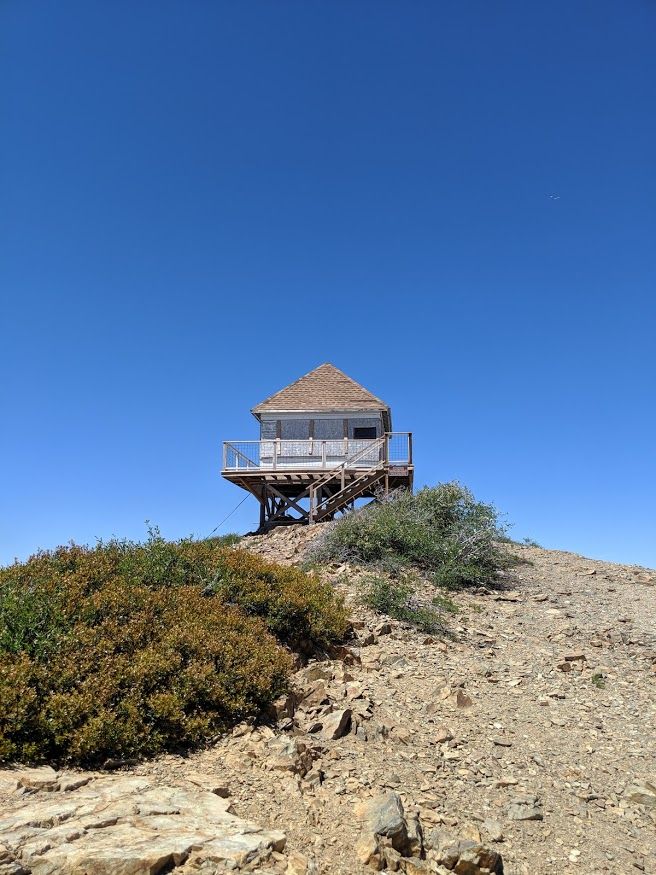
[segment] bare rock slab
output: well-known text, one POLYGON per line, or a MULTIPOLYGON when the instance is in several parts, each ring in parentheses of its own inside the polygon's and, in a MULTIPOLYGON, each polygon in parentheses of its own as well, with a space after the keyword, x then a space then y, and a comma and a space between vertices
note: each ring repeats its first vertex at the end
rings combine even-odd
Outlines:
POLYGON ((161 786, 148 779, 134 776, 113 775, 97 777, 74 789, 58 790, 56 782, 47 782, 46 793, 22 795, 0 814, 0 844, 16 869, 37 875, 77 875, 88 872, 97 875, 139 875, 168 870, 189 861, 217 863, 231 861, 242 866, 263 850, 281 851, 286 843, 284 833, 264 829, 231 813, 229 801, 195 786, 161 786))

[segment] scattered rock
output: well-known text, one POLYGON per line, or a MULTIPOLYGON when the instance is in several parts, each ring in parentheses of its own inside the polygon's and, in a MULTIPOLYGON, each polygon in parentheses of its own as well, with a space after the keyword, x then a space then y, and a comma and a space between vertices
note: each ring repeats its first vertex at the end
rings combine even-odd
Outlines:
POLYGON ((454 736, 450 729, 445 726, 437 727, 434 737, 435 743, 440 744, 453 740, 454 736))
POLYGON ((368 837, 385 838, 389 839, 393 847, 401 853, 406 849, 408 842, 408 831, 401 799, 398 793, 392 791, 375 798, 359 807, 357 811, 358 819, 365 821, 365 829, 368 837))
POLYGON ((507 817, 511 820, 523 821, 534 820, 543 820, 543 814, 537 796, 528 794, 515 796, 511 801, 507 813, 507 817))
POLYGON ((454 707, 463 709, 471 707, 473 705, 473 701, 471 697, 465 693, 462 689, 458 689, 448 697, 447 701, 454 707))
POLYGON ((495 851, 486 847, 478 842, 466 839, 453 839, 439 830, 432 830, 428 846, 430 850, 427 856, 430 861, 460 875, 503 875, 503 864, 501 856, 495 851))
POLYGON ((483 821, 483 829, 489 840, 493 842, 502 842, 504 839, 502 824, 496 820, 488 820, 483 821))
POLYGON ((646 780, 642 781, 637 781, 626 788, 625 795, 628 800, 635 803, 643 805, 649 808, 656 808, 656 782, 646 780))
POLYGON ((322 727, 321 733, 322 737, 328 740, 336 740, 344 736, 349 732, 351 724, 352 712, 350 708, 334 711, 321 719, 322 727))
POLYGON ((225 799, 229 798, 231 794, 229 788, 222 782, 216 780, 212 775, 203 775, 195 773, 186 773, 185 779, 205 790, 225 799))
POLYGON ((286 871, 287 875, 308 875, 309 869, 309 863, 308 858, 296 851, 288 855, 286 871))

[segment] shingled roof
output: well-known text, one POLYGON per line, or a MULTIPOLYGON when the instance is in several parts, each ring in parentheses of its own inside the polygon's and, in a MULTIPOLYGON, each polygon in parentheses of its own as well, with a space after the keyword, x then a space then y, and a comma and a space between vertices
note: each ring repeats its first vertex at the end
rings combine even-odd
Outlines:
POLYGON ((330 363, 324 363, 265 400, 251 410, 256 417, 265 412, 316 412, 369 410, 382 411, 389 419, 389 408, 387 404, 330 363))

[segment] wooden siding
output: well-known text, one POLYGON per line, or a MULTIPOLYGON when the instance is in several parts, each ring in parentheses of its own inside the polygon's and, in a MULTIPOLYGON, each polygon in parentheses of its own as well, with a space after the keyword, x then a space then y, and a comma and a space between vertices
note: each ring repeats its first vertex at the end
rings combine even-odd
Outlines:
POLYGON ((376 437, 380 437, 384 432, 382 417, 373 415, 368 411, 359 411, 354 415, 350 414, 346 416, 342 413, 330 415, 319 412, 307 414, 295 414, 263 415, 261 421, 260 440, 268 440, 279 438, 286 440, 305 440, 311 438, 319 440, 335 440, 345 437, 354 438, 354 428, 376 428, 376 437))

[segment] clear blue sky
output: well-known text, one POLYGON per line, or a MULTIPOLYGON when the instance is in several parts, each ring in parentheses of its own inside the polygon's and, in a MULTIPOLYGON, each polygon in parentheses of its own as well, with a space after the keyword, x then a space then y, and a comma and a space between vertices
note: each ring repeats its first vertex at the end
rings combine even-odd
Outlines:
MULTIPOLYGON (((550 3, 329 0, 278 2, 4 0, 0 5, 0 283, 2 326, 0 398, 0 561, 70 540, 143 535, 149 518, 169 537, 208 533, 245 494, 219 477, 221 439, 256 437, 250 406, 322 362, 331 361, 392 404, 396 428, 415 432, 418 484, 458 478, 509 515, 516 536, 597 557, 656 566, 655 454, 656 314, 656 5, 650 0, 556 0, 550 3)), ((257 504, 250 498, 223 529, 246 530, 257 522, 257 504)))

